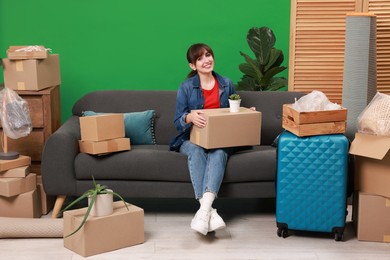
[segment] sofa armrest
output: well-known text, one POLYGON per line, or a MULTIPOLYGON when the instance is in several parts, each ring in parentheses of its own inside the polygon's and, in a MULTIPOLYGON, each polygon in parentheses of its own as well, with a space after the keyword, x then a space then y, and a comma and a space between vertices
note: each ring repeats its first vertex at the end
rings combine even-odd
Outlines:
POLYGON ((50 136, 45 144, 42 156, 42 176, 45 192, 49 195, 76 195, 76 179, 74 165, 75 158, 79 152, 79 146, 78 141, 80 138, 80 133, 79 118, 76 116, 72 116, 55 132, 50 136))

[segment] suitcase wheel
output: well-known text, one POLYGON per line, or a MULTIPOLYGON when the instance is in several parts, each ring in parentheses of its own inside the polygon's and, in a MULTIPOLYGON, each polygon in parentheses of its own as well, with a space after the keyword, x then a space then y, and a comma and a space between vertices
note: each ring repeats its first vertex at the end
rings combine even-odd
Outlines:
POLYGON ((343 239, 343 233, 341 232, 342 233, 338 232, 336 232, 335 231, 334 236, 335 241, 342 241, 343 239))
POLYGON ((278 227, 277 232, 278 237, 281 237, 286 238, 288 235, 288 230, 285 228, 279 228, 278 227))

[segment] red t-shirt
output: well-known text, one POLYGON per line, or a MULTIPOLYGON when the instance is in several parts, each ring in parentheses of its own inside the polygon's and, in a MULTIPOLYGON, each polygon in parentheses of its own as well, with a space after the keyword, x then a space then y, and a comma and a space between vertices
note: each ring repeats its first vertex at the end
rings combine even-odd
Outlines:
POLYGON ((215 83, 212 89, 208 90, 202 89, 202 91, 204 98, 204 109, 216 108, 220 108, 219 88, 218 82, 216 78, 215 79, 215 83))

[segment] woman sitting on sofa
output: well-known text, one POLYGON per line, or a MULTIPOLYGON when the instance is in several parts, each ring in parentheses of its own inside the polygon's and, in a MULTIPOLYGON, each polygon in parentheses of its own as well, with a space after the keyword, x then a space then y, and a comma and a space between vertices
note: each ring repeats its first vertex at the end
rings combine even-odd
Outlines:
POLYGON ((231 80, 214 72, 214 55, 212 49, 206 44, 199 43, 190 46, 187 52, 187 59, 192 70, 185 81, 181 85, 178 91, 176 102, 176 110, 174 120, 175 127, 180 133, 171 143, 170 149, 184 154, 188 156, 188 165, 191 179, 195 194, 195 198, 200 201, 200 207, 191 222, 191 228, 204 235, 212 231, 226 227, 225 223, 212 206, 220 187, 225 173, 225 169, 231 148, 211 149, 205 149, 197 145, 190 142, 190 132, 192 125, 202 128, 207 124, 202 111, 193 111, 200 109, 223 108, 229 107, 228 96, 235 93, 233 84, 231 80))

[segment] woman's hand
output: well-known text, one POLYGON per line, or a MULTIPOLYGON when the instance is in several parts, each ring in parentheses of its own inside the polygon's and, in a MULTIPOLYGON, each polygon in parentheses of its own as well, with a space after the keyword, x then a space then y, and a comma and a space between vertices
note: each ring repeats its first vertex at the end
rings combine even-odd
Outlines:
POLYGON ((256 107, 250 107, 249 109, 253 111, 256 111, 256 107))
POLYGON ((189 123, 191 122, 192 123, 196 126, 200 128, 202 128, 206 126, 206 120, 204 116, 204 112, 202 111, 191 111, 191 113, 187 114, 186 118, 186 122, 189 123))

